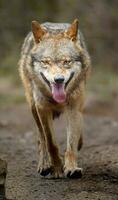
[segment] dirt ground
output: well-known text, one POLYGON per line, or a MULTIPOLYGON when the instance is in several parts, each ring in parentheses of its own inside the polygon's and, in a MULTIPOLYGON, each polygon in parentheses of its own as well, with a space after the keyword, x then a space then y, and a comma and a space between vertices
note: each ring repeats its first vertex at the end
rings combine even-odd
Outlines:
MULTIPOLYGON (((84 145, 79 155, 78 160, 79 166, 83 167, 84 172, 82 179, 75 180, 73 179, 48 179, 40 177, 36 170, 37 166, 37 158, 36 127, 31 114, 27 105, 22 103, 21 105, 13 106, 1 109, 0 116, 0 157, 8 162, 8 171, 6 185, 6 195, 7 199, 14 200, 52 200, 50 199, 59 200, 87 200, 118 200, 118 131, 118 122, 114 120, 109 117, 89 115, 87 113, 85 116, 84 145)), ((66 144, 65 140, 66 136, 63 117, 55 122, 56 135, 61 148, 61 154, 63 155, 66 144)))

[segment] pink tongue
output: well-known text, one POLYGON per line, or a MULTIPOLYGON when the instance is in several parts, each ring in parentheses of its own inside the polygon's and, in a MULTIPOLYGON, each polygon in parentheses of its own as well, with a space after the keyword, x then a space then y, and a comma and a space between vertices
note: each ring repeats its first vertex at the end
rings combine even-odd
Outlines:
POLYGON ((64 84, 53 84, 52 87, 52 92, 53 98, 56 102, 60 103, 64 103, 66 100, 66 94, 64 88, 64 84))

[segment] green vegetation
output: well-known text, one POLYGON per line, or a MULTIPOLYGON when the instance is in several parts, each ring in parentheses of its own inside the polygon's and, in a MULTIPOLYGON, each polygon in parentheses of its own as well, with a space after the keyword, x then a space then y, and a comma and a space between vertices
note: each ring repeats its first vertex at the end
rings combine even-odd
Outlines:
POLYGON ((101 67, 96 67, 98 68, 93 68, 91 76, 89 81, 88 82, 88 91, 93 93, 97 95, 97 97, 103 101, 105 101, 110 102, 113 98, 116 93, 117 93, 118 89, 118 78, 117 73, 116 73, 112 70, 108 68, 109 69, 104 69, 101 67))
POLYGON ((93 0, 95 1, 87 0, 68 0, 64 1, 60 0, 39 0, 41 1, 31 0, 20 1, 12 0, 9 4, 7 0, 0 0, 0 40, 1 38, 0 52, 0 106, 16 103, 20 103, 24 102, 24 94, 21 88, 21 82, 18 73, 18 66, 17 66, 20 55, 20 51, 24 38, 31 28, 31 21, 35 19, 41 23, 46 21, 59 22, 72 22, 74 18, 78 18, 80 23, 79 27, 84 34, 87 42, 89 51, 92 58, 93 68, 93 72, 91 77, 88 83, 88 89, 92 92, 99 96, 101 99, 110 100, 113 96, 118 90, 117 70, 118 56, 117 57, 118 47, 117 39, 118 35, 118 9, 116 0, 109 1, 103 0, 93 0))

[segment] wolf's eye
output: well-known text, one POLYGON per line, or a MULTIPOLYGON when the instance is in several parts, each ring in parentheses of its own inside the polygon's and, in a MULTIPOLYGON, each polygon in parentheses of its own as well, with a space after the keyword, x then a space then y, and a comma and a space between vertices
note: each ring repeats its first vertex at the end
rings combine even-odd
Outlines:
POLYGON ((45 65, 46 64, 47 66, 48 62, 46 61, 42 60, 40 61, 42 65, 43 63, 45 65))
POLYGON ((41 60, 41 62, 40 60, 41 64, 49 65, 50 64, 50 60, 41 60))
POLYGON ((66 68, 70 68, 71 66, 72 61, 70 60, 63 60, 63 66, 66 68))
POLYGON ((48 60, 41 60, 40 62, 43 68, 47 68, 49 65, 50 64, 48 60))

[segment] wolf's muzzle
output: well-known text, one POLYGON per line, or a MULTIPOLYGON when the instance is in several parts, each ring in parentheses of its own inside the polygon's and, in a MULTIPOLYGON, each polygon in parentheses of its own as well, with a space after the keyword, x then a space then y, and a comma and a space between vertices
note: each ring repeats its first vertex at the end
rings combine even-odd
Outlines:
POLYGON ((65 89, 73 77, 74 76, 74 72, 73 71, 70 75, 69 79, 68 80, 65 85, 65 89))

